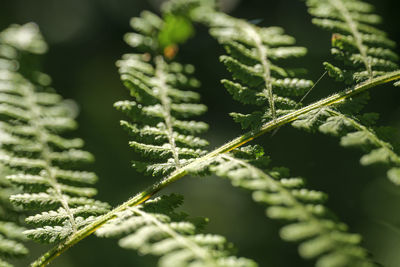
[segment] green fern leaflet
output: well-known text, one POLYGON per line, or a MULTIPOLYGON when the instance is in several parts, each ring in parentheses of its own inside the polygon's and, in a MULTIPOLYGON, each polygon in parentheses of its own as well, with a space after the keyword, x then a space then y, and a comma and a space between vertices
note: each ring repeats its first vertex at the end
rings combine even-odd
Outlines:
POLYGON ((79 229, 93 221, 98 216, 107 212, 109 208, 108 204, 91 199, 97 192, 92 186, 97 180, 97 176, 93 173, 79 170, 81 165, 92 162, 94 158, 90 153, 82 150, 83 140, 62 138, 60 134, 75 129, 77 125, 75 121, 76 109, 71 103, 62 99, 50 86, 50 78, 45 74, 29 70, 24 70, 24 74, 19 73, 19 61, 25 56, 24 52, 40 54, 46 51, 47 47, 35 24, 27 24, 22 26, 14 25, 0 34, 1 45, 3 50, 9 52, 4 55, 1 73, 0 106, 2 140, 1 141, 0 162, 12 170, 11 174, 5 178, 24 192, 11 195, 10 199, 13 204, 27 211, 36 211, 32 215, 26 218, 27 223, 37 227, 24 232, 28 237, 41 242, 52 243, 64 240, 79 229))

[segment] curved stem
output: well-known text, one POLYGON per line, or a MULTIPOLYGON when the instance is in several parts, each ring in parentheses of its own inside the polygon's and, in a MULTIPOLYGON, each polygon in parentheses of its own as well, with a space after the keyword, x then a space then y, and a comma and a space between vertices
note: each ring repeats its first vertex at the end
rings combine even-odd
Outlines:
POLYGON ((247 143, 256 138, 281 126, 296 120, 298 117, 311 111, 326 106, 330 106, 341 102, 352 96, 356 95, 378 85, 386 83, 391 81, 400 79, 400 70, 399 70, 367 81, 354 87, 328 97, 302 108, 280 117, 265 124, 258 129, 246 133, 221 146, 213 151, 204 156, 197 159, 191 163, 175 171, 167 177, 143 191, 111 211, 97 219, 93 222, 75 233, 68 239, 64 242, 53 248, 30 265, 33 266, 45 266, 72 246, 96 231, 100 227, 115 216, 115 214, 131 206, 135 206, 147 200, 159 191, 188 174, 189 170, 219 155, 230 151, 247 143))
POLYGON ((42 175, 47 179, 50 185, 54 191, 52 193, 59 202, 64 209, 67 215, 72 228, 74 234, 78 229, 75 220, 74 216, 71 210, 67 200, 61 189, 59 184, 52 169, 52 163, 50 157, 51 150, 47 142, 47 131, 39 122, 41 118, 41 111, 37 104, 34 100, 35 98, 33 89, 29 86, 25 91, 25 96, 28 103, 29 109, 32 115, 32 120, 31 126, 35 129, 37 137, 37 141, 41 148, 42 153, 40 158, 45 161, 46 164, 44 169, 46 174, 42 175))
POLYGON ((174 138, 172 122, 171 109, 171 102, 168 96, 167 89, 167 83, 164 71, 164 67, 165 63, 162 56, 157 56, 155 60, 156 66, 156 71, 155 76, 158 82, 158 88, 160 92, 160 100, 163 108, 163 112, 166 129, 168 138, 176 168, 177 169, 181 168, 181 163, 180 165, 179 156, 176 147, 175 138, 174 138))
POLYGON ((267 47, 263 43, 260 36, 255 27, 252 26, 246 22, 247 23, 240 23, 238 28, 243 28, 245 33, 253 40, 258 55, 260 59, 263 70, 263 77, 265 85, 265 89, 263 89, 263 93, 264 93, 266 98, 268 99, 272 117, 275 121, 276 117, 276 112, 273 93, 271 74, 270 64, 268 58, 267 47))

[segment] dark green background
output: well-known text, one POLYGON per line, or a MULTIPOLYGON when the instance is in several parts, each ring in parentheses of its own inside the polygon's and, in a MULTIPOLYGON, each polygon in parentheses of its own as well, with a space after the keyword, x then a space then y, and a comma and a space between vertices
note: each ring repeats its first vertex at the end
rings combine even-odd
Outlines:
MULTIPOLYGON (((124 53, 132 51, 122 40, 123 34, 129 31, 129 19, 145 9, 157 10, 145 0, 70 0, 66 1, 44 0, 2 0, 0 6, 0 30, 12 23, 37 22, 50 45, 50 51, 43 59, 43 69, 52 76, 56 90, 65 97, 76 100, 81 108, 80 127, 76 135, 86 140, 86 148, 94 154, 97 160, 93 168, 100 176, 98 198, 114 205, 121 203, 154 181, 152 177, 144 177, 130 168, 130 160, 134 157, 127 145, 128 137, 119 126, 118 121, 124 116, 113 109, 112 105, 115 101, 129 98, 128 92, 121 84, 114 62, 124 53)), ((272 158, 274 164, 290 167, 293 175, 306 177, 310 188, 326 191, 330 197, 327 204, 353 231, 363 234, 366 247, 371 250, 377 260, 389 267, 400 267, 400 189, 387 182, 383 167, 361 167, 359 163, 360 151, 341 148, 337 139, 319 134, 311 135, 285 126, 274 136, 266 135, 258 139, 272 158)), ((182 193, 186 199, 184 209, 193 215, 210 217, 211 222, 207 230, 226 236, 237 245, 240 255, 253 258, 263 266, 313 266, 313 262, 301 260, 296 252, 296 245, 283 242, 279 239, 278 233, 280 224, 265 217, 263 207, 253 204, 249 193, 231 187, 228 182, 215 177, 199 178, 186 177, 165 191, 182 193)), ((244 110, 239 104, 235 103, 218 82, 222 78, 230 76, 218 62, 218 57, 223 51, 207 34, 206 29, 199 27, 196 36, 180 49, 179 60, 197 65, 197 75, 202 81, 203 102, 209 106, 209 113, 202 118, 212 126, 206 137, 211 141, 211 148, 220 145, 241 133, 240 127, 232 122, 227 112, 244 110)), ((243 0, 231 13, 236 16, 248 19, 261 19, 261 26, 283 26, 289 34, 297 38, 298 44, 309 48, 309 55, 304 59, 299 60, 294 64, 310 69, 309 78, 315 81, 323 72, 321 61, 329 59, 330 35, 312 25, 303 1, 291 0, 274 1, 258 0, 243 0)), ((136 252, 120 249, 115 241, 90 237, 80 243, 54 262, 52 266, 154 266, 155 260, 151 257, 138 257, 136 252)), ((372 100, 367 110, 381 113, 381 125, 391 125, 400 128, 400 90, 390 86, 380 86, 372 91, 372 100)), ((383 29, 400 44, 400 26, 396 1, 376 0, 377 12, 385 18, 383 29)), ((315 89, 306 102, 328 95, 344 87, 325 78, 315 89)), ((32 245, 32 251, 37 256, 44 248, 32 245)))

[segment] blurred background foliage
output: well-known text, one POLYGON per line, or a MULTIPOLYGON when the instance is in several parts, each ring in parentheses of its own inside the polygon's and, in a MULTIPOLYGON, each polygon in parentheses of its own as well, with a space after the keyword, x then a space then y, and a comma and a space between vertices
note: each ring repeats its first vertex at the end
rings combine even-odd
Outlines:
MULTIPOLYGON (((157 12, 161 0, 71 0, 67 1, 45 0, 2 0, 0 6, 0 30, 13 23, 37 22, 50 46, 50 51, 41 61, 43 70, 52 76, 55 89, 65 97, 76 100, 82 110, 79 119, 80 127, 76 135, 86 140, 86 148, 96 156, 96 164, 91 167, 100 177, 98 198, 115 206, 153 182, 152 178, 136 173, 129 165, 134 156, 127 145, 128 137, 119 126, 119 120, 123 116, 111 107, 115 101, 129 98, 127 90, 122 86, 114 62, 131 49, 122 41, 123 34, 129 31, 129 19, 145 9, 157 12)), ((389 267, 400 267, 400 190, 388 182, 382 169, 361 167, 358 163, 360 152, 339 147, 337 139, 317 134, 311 135, 285 126, 274 136, 266 135, 258 139, 273 160, 274 165, 290 167, 293 175, 306 177, 310 188, 322 190, 330 195, 327 205, 354 231, 364 235, 364 244, 375 256, 378 261, 389 267)), ((185 178, 170 187, 166 192, 181 192, 186 198, 184 209, 194 216, 207 216, 211 221, 207 231, 224 235, 236 244, 241 255, 255 259, 262 266, 312 266, 313 262, 302 261, 297 254, 296 245, 283 242, 278 237, 279 224, 265 219, 263 207, 253 204, 248 193, 231 187, 228 182, 214 177, 200 178, 185 178)), ((323 72, 322 61, 329 59, 330 35, 312 25, 304 3, 298 0, 224 0, 223 9, 235 16, 257 21, 262 26, 283 26, 290 35, 297 37, 297 43, 310 49, 307 58, 293 63, 309 70, 308 77, 316 81, 323 72)), ((196 35, 179 49, 178 61, 195 64, 198 78, 202 81, 201 94, 210 111, 202 118, 212 126, 206 137, 211 141, 212 148, 242 133, 240 129, 228 116, 228 112, 244 110, 239 104, 235 103, 219 83, 220 78, 229 77, 218 60, 222 50, 203 27, 196 27, 196 35)), ((54 262, 52 266, 154 266, 156 261, 151 257, 140 257, 134 252, 120 249, 115 241, 89 237, 54 262)), ((372 91, 372 100, 366 110, 381 113, 380 124, 393 126, 400 130, 400 90, 390 86, 381 86, 372 91)), ((384 17, 383 29, 399 44, 400 40, 400 24, 398 18, 397 0, 376 0, 371 2, 377 7, 377 13, 384 17)), ((305 101, 309 102, 344 88, 339 84, 332 83, 326 76, 305 101)), ((45 248, 31 244, 33 254, 42 253, 45 248)), ((32 258, 16 265, 25 267, 32 258)))

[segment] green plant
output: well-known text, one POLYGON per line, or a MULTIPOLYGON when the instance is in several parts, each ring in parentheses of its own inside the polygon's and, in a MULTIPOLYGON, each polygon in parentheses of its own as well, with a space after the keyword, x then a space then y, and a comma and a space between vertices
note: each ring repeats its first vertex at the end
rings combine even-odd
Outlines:
MULTIPOLYGON (((139 18, 132 19, 131 25, 136 32, 125 35, 125 41, 135 49, 135 53, 125 55, 117 63, 122 80, 134 99, 115 103, 115 107, 126 114, 129 120, 120 123, 134 139, 128 144, 141 156, 132 163, 136 169, 161 180, 110 211, 108 204, 90 199, 96 192, 89 186, 97 179, 93 173, 68 170, 92 159, 91 155, 78 149, 84 144, 81 139, 63 139, 58 133, 75 128, 73 104, 63 101, 49 86, 49 77, 24 64, 25 58, 45 52, 46 46, 33 24, 11 27, 0 34, 2 65, 0 98, 1 132, 2 195, 10 196, 11 206, 6 197, 2 204, 9 214, 16 214, 4 219, 8 228, 0 229, 6 238, 24 241, 24 235, 12 234, 11 227, 18 233, 24 224, 20 217, 28 214, 24 222, 41 227, 24 231, 26 236, 37 241, 57 243, 55 247, 34 262, 32 266, 44 266, 76 243, 93 233, 102 237, 118 237, 120 246, 147 254, 160 256, 159 266, 257 266, 253 260, 235 257, 234 247, 223 236, 204 234, 205 219, 193 218, 177 210, 183 199, 175 194, 148 200, 154 195, 172 183, 187 175, 201 176, 213 174, 229 179, 233 185, 251 191, 253 200, 267 206, 266 215, 270 218, 286 222, 279 232, 283 240, 300 242, 299 252, 302 257, 315 259, 316 266, 379 266, 362 245, 360 235, 348 232, 348 227, 324 206, 326 194, 306 188, 303 179, 291 176, 287 168, 270 167, 270 160, 259 145, 246 145, 250 141, 268 132, 277 132, 281 126, 290 124, 296 128, 339 136, 341 145, 361 147, 364 152, 360 162, 363 166, 383 162, 387 168, 387 176, 396 185, 400 185, 400 159, 395 146, 390 143, 390 129, 374 127, 378 116, 372 113, 360 114, 368 99, 368 90, 379 85, 400 79, 400 72, 396 63, 398 56, 391 50, 395 44, 373 25, 381 19, 372 13, 373 6, 357 0, 338 0, 306 1, 314 23, 333 32, 331 51, 338 63, 323 62, 326 72, 339 83, 334 84, 345 89, 306 106, 304 96, 315 86, 313 82, 304 78, 304 70, 286 67, 285 59, 304 57, 307 48, 294 46, 295 40, 278 27, 263 28, 246 21, 229 16, 217 10, 213 1, 173 0, 164 5, 162 18, 145 10, 139 18), (222 83, 234 99, 255 109, 251 114, 231 113, 232 117, 248 132, 211 151, 206 151, 207 141, 196 136, 207 130, 207 124, 190 119, 205 112, 207 107, 199 103, 200 95, 194 91, 201 84, 193 77, 194 66, 175 62, 180 45, 193 35, 195 22, 205 25, 228 53, 219 59, 232 74, 234 80, 223 79, 222 83), (44 211, 33 216, 31 210, 44 211)), ((27 254, 26 249, 19 245, 13 252, 6 243, 2 255, 27 254)))
MULTIPOLYGON (((76 113, 74 105, 64 101, 50 86, 50 79, 46 74, 28 69, 19 68, 18 65, 23 63, 26 52, 41 54, 48 48, 34 23, 21 26, 13 25, 0 34, 3 66, 1 73, 1 140, 2 148, 0 159, 2 166, 2 172, 8 175, 3 177, 4 193, 10 194, 9 200, 20 214, 31 215, 25 218, 25 223, 38 227, 34 229, 25 230, 22 235, 40 242, 53 243, 63 240, 94 220, 99 215, 106 213, 109 208, 108 204, 90 199, 96 192, 95 188, 85 187, 96 182, 97 176, 93 173, 76 170, 70 170, 93 160, 93 156, 88 152, 80 150, 84 142, 80 139, 67 139, 58 135, 76 127, 74 119, 76 113), (28 211, 37 211, 32 214, 28 211), (14 189, 12 194, 9 189, 14 189)), ((7 245, 8 240, 4 240, 4 254, 18 255, 27 253, 26 249, 20 245, 13 246, 7 245)), ((14 234, 10 231, 14 227, 11 221, 4 224, 5 235, 21 239, 20 235, 14 234)), ((20 228, 15 228, 14 232, 19 232, 20 228)), ((13 218, 16 223, 18 218, 13 218)))

